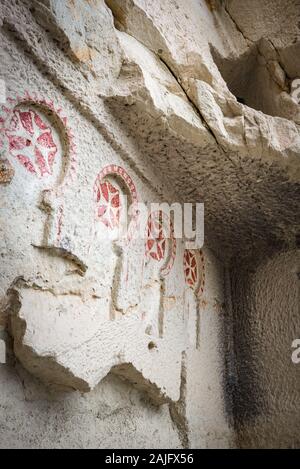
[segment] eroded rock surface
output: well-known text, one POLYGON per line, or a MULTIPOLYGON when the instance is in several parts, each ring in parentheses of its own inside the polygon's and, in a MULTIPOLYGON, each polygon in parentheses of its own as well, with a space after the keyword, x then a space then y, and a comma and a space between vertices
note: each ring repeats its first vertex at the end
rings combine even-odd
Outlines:
MULTIPOLYGON (((15 389, 15 403, 23 393, 33 393, 33 405, 39 410, 38 400, 49 401, 49 389, 57 396, 71 391, 92 392, 85 405, 92 409, 89 423, 106 418, 106 413, 96 412, 98 394, 123 382, 126 406, 130 408, 132 391, 149 400, 146 413, 162 432, 167 429, 167 440, 155 439, 154 445, 205 447, 259 444, 252 432, 274 428, 277 418, 266 427, 266 414, 276 415, 278 402, 265 380, 277 351, 270 350, 270 359, 259 362, 269 336, 262 308, 274 313, 273 342, 280 341, 281 332, 291 343, 300 321, 293 314, 293 327, 284 326, 285 319, 279 313, 283 301, 285 315, 288 308, 282 295, 264 305, 259 296, 272 295, 272 265, 278 279, 280 270, 275 260, 281 251, 298 252, 300 203, 300 114, 298 96, 299 5, 297 1, 224 1, 64 0, 4 1, 0 4, 1 76, 7 87, 7 101, 0 109, 0 256, 0 326, 9 333, 19 375, 24 376, 25 390, 19 388, 12 368, 3 379, 6 390, 15 389), (130 215, 128 231, 121 243, 117 238, 118 229, 127 216, 126 197, 131 202, 205 202, 205 245, 202 251, 187 253, 183 239, 135 240, 131 235, 142 222, 137 215, 130 215), (242 352, 248 343, 260 367, 249 388, 247 375, 253 368, 242 352), (248 416, 256 383, 267 403, 248 416), (262 264, 268 271, 268 280, 262 291, 258 285, 264 277, 262 264), (239 388, 247 390, 247 400, 242 400, 239 388), (253 284, 250 301, 245 283, 253 284), (32 376, 43 382, 37 388, 32 376)), ((265 444, 297 445, 298 440, 287 428, 299 398, 298 380, 294 375, 281 392, 294 402, 281 416, 282 433, 263 439, 265 444)), ((142 425, 135 442, 124 439, 122 446, 150 446, 154 440, 142 425)), ((144 411, 134 393, 134 411, 124 411, 138 429, 144 411)), ((7 429, 15 419, 25 420, 29 409, 24 405, 17 414, 2 418, 7 429)), ((284 272, 294 272, 296 255, 284 257, 284 272)), ((82 399, 73 398, 75 415, 82 405, 82 399)), ((33 446, 30 442, 17 437, 18 445, 33 446)), ((274 373, 272 384, 276 387, 281 374, 274 373)), ((48 412, 53 418, 63 404, 48 412)), ((285 373, 295 375, 292 363, 285 373)), ((111 434, 110 444, 121 441, 111 434)), ((150 230, 148 218, 143 231, 150 230)))

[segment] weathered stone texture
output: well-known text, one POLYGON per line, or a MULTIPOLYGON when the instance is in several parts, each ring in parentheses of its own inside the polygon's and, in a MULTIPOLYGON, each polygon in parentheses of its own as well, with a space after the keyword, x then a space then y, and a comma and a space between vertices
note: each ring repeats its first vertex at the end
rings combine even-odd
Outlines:
POLYGON ((234 311, 236 353, 239 358, 237 374, 238 379, 235 400, 235 415, 238 431, 239 445, 245 447, 274 448, 299 447, 299 415, 297 411, 300 391, 299 368, 291 361, 292 343, 299 334, 299 279, 300 255, 299 250, 278 254, 253 268, 244 266, 234 270, 232 282, 235 302, 234 311))

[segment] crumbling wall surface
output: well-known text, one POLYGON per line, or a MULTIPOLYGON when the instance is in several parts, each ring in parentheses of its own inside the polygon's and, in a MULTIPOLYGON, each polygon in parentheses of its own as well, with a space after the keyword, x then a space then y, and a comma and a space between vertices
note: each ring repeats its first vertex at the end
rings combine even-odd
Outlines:
POLYGON ((232 285, 234 302, 234 329, 236 352, 239 357, 235 399, 235 416, 238 433, 238 445, 242 447, 265 448, 298 448, 300 443, 299 438, 300 427, 299 416, 300 389, 299 364, 292 361, 293 343, 299 336, 299 286, 300 254, 299 250, 279 253, 257 265, 254 258, 252 267, 248 266, 240 267, 234 272, 232 285))
MULTIPOLYGON (((3 0, 0 6, 0 80, 6 87, 6 96, 0 108, 0 255, 0 325, 7 342, 9 361, 0 367, 3 399, 0 417, 3 446, 57 446, 188 447, 227 447, 235 444, 234 427, 238 432, 240 445, 254 445, 249 424, 243 441, 240 418, 247 410, 247 401, 240 407, 239 387, 251 371, 251 361, 241 362, 241 345, 251 338, 262 353, 265 337, 258 329, 245 330, 262 306, 249 310, 245 288, 235 288, 234 279, 246 279, 231 266, 259 269, 278 251, 295 251, 299 238, 300 159, 299 104, 294 87, 300 75, 297 61, 290 60, 299 45, 297 1, 255 2, 257 12, 271 11, 270 17, 261 13, 259 22, 252 20, 254 31, 249 32, 250 7, 250 2, 207 0, 3 0), (175 238, 169 216, 170 237, 161 221, 160 209, 144 220, 138 202, 205 202, 205 244, 203 249, 187 250, 184 239, 175 238), (278 24, 292 24, 288 33, 277 29, 278 24), (160 229, 157 239, 150 238, 153 225, 160 229), (123 432, 124 421, 129 422, 128 436, 123 432), (32 430, 29 435, 26 431, 30 416, 32 430), (123 238, 117 235, 123 226, 123 238)), ((262 360, 258 376, 261 387, 266 389, 269 370, 262 360)), ((281 323, 278 315, 273 338, 280 342, 281 323)), ((288 444, 297 444, 291 434, 284 441, 288 444)), ((252 324, 263 326, 259 314, 252 324)), ((266 434, 265 444, 272 444, 272 437, 266 434)))
POLYGON ((160 225, 159 240, 149 239, 152 223, 160 224, 160 216, 144 220, 138 209, 138 202, 183 202, 184 197, 167 171, 168 159, 162 161, 163 173, 155 163, 162 147, 187 149, 189 142, 200 151, 218 149, 215 140, 171 71, 147 48, 115 27, 112 12, 103 0, 49 1, 5 1, 0 4, 1 78, 7 90, 0 112, 1 203, 0 212, 0 311, 1 343, 6 342, 7 364, 1 364, 0 417, 1 447, 205 447, 233 445, 233 432, 225 411, 223 383, 223 342, 222 329, 224 309, 223 264, 208 247, 192 251, 186 250, 182 239, 175 239, 172 229, 169 238, 160 225), (152 148, 144 146, 145 129, 154 131, 152 148), (121 240, 117 235, 127 218, 129 223, 121 240), (143 238, 133 236, 139 230, 144 234, 143 238))

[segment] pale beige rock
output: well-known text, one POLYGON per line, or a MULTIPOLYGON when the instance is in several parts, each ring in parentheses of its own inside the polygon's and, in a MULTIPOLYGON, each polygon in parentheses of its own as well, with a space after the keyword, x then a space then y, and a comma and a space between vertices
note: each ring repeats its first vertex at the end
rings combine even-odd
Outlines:
POLYGON ((4 340, 8 361, 0 369, 0 447, 165 447, 298 446, 297 404, 300 396, 298 371, 290 362, 290 346, 299 327, 296 294, 300 223, 300 161, 299 104, 293 96, 293 81, 299 79, 299 13, 296 0, 250 1, 75 0, 3 0, 0 7, 0 78, 6 82, 8 99, 0 113, 1 146, 0 191, 0 327, 5 328, 4 340), (145 240, 116 241, 116 226, 110 232, 97 216, 95 182, 100 172, 110 164, 115 168, 103 181, 125 208, 125 195, 146 202, 204 202, 206 215, 204 259, 205 287, 200 297, 184 282, 184 240, 177 240, 173 265, 168 276, 161 275, 165 264, 145 256, 145 240), (45 171, 35 150, 32 168, 19 154, 40 143, 35 132, 49 130, 52 139, 45 147, 55 151, 52 171, 45 171), (10 140, 19 124, 22 140, 10 140))

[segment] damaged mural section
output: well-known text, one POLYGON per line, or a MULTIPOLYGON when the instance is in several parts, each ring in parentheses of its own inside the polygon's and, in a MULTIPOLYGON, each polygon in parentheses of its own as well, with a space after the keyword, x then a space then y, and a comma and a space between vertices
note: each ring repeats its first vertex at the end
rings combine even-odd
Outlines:
POLYGON ((2 445, 31 446, 60 446, 179 447, 241 447, 298 445, 299 441, 287 428, 297 425, 294 408, 299 399, 299 379, 291 359, 291 344, 299 332, 298 299, 299 248, 300 150, 298 83, 300 75, 299 52, 299 15, 295 1, 225 1, 63 0, 2 0, 0 7, 0 371, 0 428, 5 428, 2 445), (205 203, 205 244, 192 250, 185 237, 177 237, 173 213, 164 213, 163 205, 142 215, 141 206, 150 207, 152 203, 173 205, 205 203), (29 417, 36 444, 29 441, 21 427, 29 417), (278 10, 284 26, 278 40, 278 10), (253 11, 262 11, 260 23, 253 20, 253 11), (278 370, 271 368, 280 353, 278 370))

